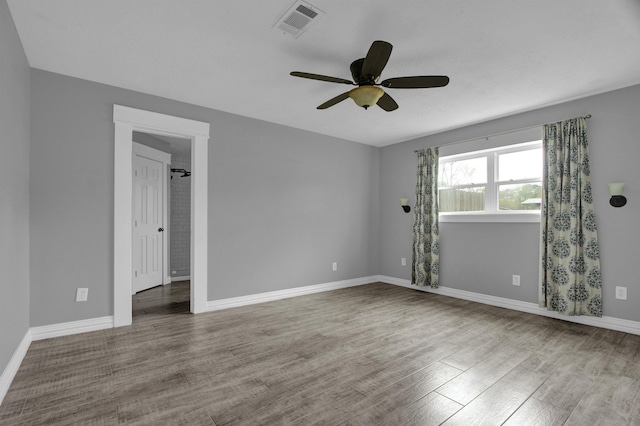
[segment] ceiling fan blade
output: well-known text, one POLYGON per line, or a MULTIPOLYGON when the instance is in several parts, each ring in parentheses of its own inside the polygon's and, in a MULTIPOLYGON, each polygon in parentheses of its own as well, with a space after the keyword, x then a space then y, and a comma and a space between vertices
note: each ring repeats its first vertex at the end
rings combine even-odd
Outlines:
POLYGON ((326 109, 348 98, 349 96, 349 92, 346 92, 333 98, 324 103, 317 107, 317 109, 326 109))
POLYGON ((374 41, 371 46, 364 61, 362 68, 362 75, 365 76, 370 75, 376 78, 380 76, 389 59, 393 47, 390 43, 383 41, 374 41))
POLYGON ((389 88, 424 88, 441 87, 446 86, 449 82, 449 77, 445 76, 415 76, 411 77, 401 77, 386 79, 380 83, 381 86, 389 88))
POLYGON ((290 75, 298 77, 335 83, 354 85, 352 81, 340 78, 333 77, 315 74, 303 72, 294 71, 290 73, 290 75))
POLYGON ((377 105, 381 107, 383 109, 388 112, 398 109, 398 105, 392 97, 386 93, 384 93, 384 95, 378 100, 377 105))

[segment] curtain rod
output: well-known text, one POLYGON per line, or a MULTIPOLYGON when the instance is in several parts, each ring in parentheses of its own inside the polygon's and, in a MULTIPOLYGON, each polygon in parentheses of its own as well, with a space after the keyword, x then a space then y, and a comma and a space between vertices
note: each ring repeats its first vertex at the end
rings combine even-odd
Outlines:
MULTIPOLYGON (((544 123, 540 124, 517 129, 491 134, 490 135, 477 137, 464 140, 446 143, 442 145, 438 145, 438 147, 446 146, 461 143, 471 142, 472 141, 484 139, 488 140, 489 138, 508 134, 528 130, 543 126, 551 123, 544 123)), ((574 117, 577 118, 583 118, 587 120, 593 116, 590 113, 581 117, 574 117)), ((565 120, 560 120, 555 122, 563 121, 567 121, 565 120)))

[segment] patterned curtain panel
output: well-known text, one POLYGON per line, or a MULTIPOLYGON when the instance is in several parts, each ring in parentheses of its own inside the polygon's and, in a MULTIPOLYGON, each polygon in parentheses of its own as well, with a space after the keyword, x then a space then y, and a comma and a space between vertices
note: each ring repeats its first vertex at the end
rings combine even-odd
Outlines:
POLYGON ((415 151, 418 157, 417 181, 415 198, 413 239, 412 285, 427 286, 434 288, 439 287, 439 240, 438 207, 437 201, 438 193, 437 185, 438 177, 438 147, 415 151))
POLYGON ((539 296, 540 306, 565 315, 582 315, 602 317, 602 299, 599 248, 596 229, 596 219, 592 200, 586 122, 584 117, 569 120, 545 125, 543 142, 544 160, 541 229, 541 283, 539 296))

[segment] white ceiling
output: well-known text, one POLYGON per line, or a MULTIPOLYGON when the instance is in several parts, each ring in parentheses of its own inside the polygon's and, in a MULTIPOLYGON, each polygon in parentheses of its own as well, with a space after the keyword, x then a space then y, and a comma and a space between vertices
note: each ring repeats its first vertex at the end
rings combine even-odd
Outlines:
POLYGON ((311 0, 311 4, 326 13, 296 40, 272 27, 292 4, 294 0, 55 0, 7 0, 31 67, 151 94, 372 145, 382 146, 482 121, 640 83, 640 2, 636 0, 491 0, 487 1, 467 0, 311 0), (350 86, 291 77, 288 72, 295 70, 351 79, 349 65, 353 60, 364 57, 373 40, 386 40, 395 47, 381 78, 417 75, 448 75, 452 81, 447 87, 430 89, 386 89, 401 107, 390 113, 376 107, 365 111, 348 99, 326 110, 316 110, 316 106, 348 90, 350 86))

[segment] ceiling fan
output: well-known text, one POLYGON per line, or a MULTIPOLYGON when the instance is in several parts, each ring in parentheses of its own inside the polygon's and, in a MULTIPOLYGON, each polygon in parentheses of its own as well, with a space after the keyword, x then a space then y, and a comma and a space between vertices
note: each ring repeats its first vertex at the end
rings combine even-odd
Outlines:
POLYGON ((366 109, 371 106, 376 104, 386 111, 393 111, 399 107, 393 98, 386 93, 379 86, 387 88, 399 88, 408 89, 442 87, 449 83, 449 78, 445 76, 418 76, 389 78, 378 83, 381 73, 388 61, 393 47, 390 43, 383 41, 374 41, 371 46, 365 58, 355 60, 350 66, 351 73, 354 81, 335 77, 296 71, 291 72, 290 75, 298 77, 343 84, 358 86, 358 87, 337 96, 318 106, 317 109, 326 109, 350 97, 354 100, 357 105, 366 109))

